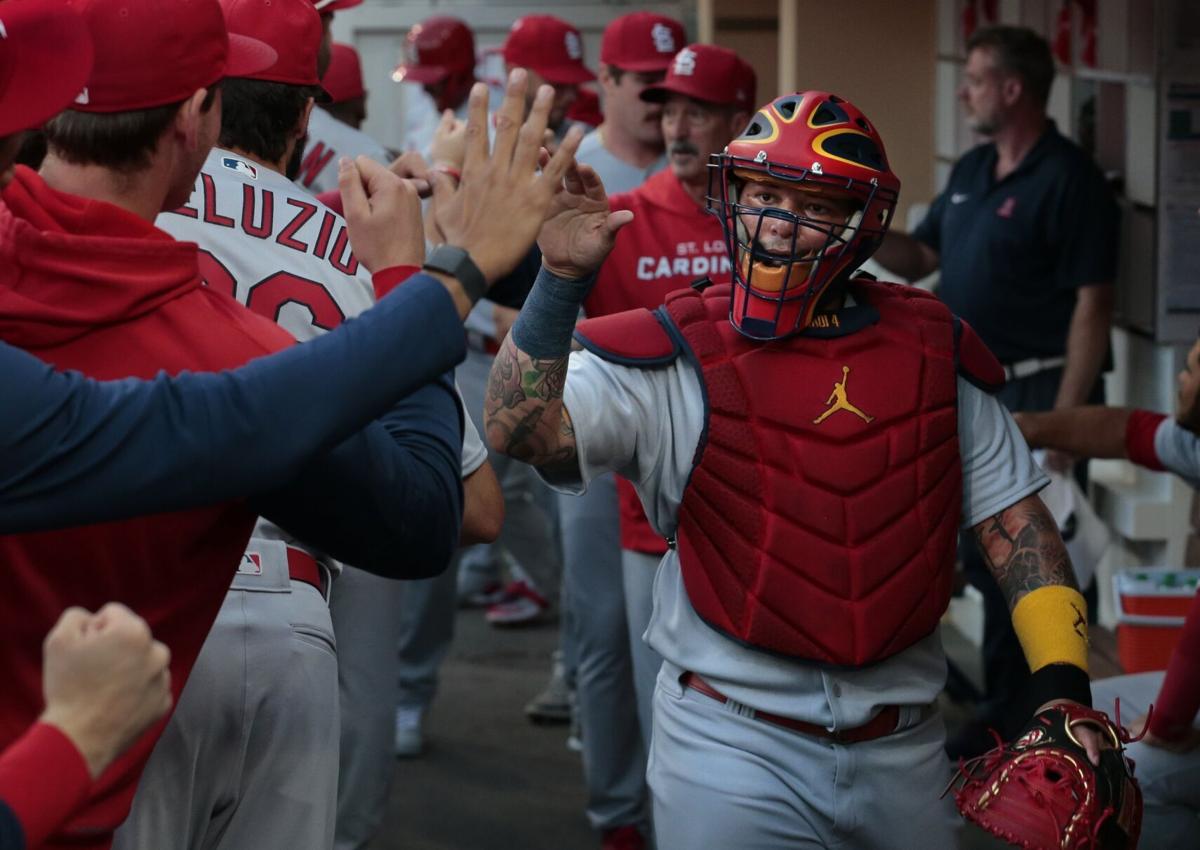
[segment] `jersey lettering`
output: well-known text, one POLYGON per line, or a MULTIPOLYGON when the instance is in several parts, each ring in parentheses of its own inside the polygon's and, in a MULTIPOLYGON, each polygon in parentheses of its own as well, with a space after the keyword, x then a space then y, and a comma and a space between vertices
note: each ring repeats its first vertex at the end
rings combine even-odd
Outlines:
POLYGON ((288 304, 298 304, 310 312, 314 326, 331 331, 344 321, 345 315, 326 288, 321 284, 288 272, 280 271, 267 277, 251 288, 247 302, 250 309, 278 323, 282 308, 288 304))
POLYGON ((334 268, 348 275, 355 275, 358 268, 358 262, 350 250, 347 227, 342 225, 328 259, 334 268))
POLYGON ((328 165, 337 152, 333 149, 326 147, 323 142, 316 142, 305 154, 301 164, 300 173, 300 181, 306 188, 311 187, 313 182, 324 168, 328 165))
POLYGON ((731 267, 728 257, 725 253, 685 257, 653 256, 643 256, 638 258, 636 271, 637 279, 649 281, 679 276, 687 276, 698 277, 728 273, 731 267))
POLYGON ((204 204, 204 222, 224 227, 233 228, 235 223, 233 218, 216 213, 216 192, 214 180, 211 175, 201 172, 204 204))
POLYGON ((313 249, 315 256, 323 259, 327 253, 335 219, 332 212, 326 211, 323 217, 319 233, 313 249))
POLYGON ((317 210, 317 206, 294 198, 288 198, 287 203, 291 206, 297 207, 300 211, 282 230, 276 240, 278 244, 306 253, 309 246, 298 239, 294 238, 299 229, 304 226, 317 210))
POLYGON ((262 195, 262 213, 259 225, 254 224, 256 201, 256 188, 246 183, 243 187, 243 203, 241 223, 242 230, 248 235, 262 239, 268 238, 273 231, 273 205, 274 197, 273 193, 263 190, 262 195))

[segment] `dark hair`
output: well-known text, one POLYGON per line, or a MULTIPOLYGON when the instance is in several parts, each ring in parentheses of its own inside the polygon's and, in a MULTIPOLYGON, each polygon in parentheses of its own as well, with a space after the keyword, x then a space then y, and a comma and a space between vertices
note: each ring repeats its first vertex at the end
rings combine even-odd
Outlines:
MULTIPOLYGON (((148 167, 159 140, 176 116, 184 101, 140 110, 111 113, 82 112, 68 109, 48 121, 45 131, 48 147, 57 155, 68 162, 79 165, 96 165, 129 174, 148 167)), ((214 86, 208 88, 200 109, 206 113, 212 106, 217 92, 214 86)))
POLYGON ((222 127, 219 142, 222 147, 238 149, 265 162, 279 162, 285 154, 290 135, 297 127, 309 98, 316 96, 320 91, 317 87, 241 78, 228 78, 222 84, 222 127))
POLYGON ((1002 71, 1020 78, 1025 88, 1040 106, 1046 104, 1055 72, 1055 65, 1048 42, 1032 30, 1024 27, 1002 26, 991 26, 976 31, 967 42, 967 53, 979 48, 992 48, 997 64, 1002 71))
POLYGON ((606 68, 614 83, 619 85, 626 72, 625 70, 609 63, 606 68))

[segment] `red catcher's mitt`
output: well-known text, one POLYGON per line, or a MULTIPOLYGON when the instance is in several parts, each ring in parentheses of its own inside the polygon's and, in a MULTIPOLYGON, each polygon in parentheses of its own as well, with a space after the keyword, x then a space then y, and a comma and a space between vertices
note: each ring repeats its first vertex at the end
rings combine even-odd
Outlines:
POLYGON ((999 745, 987 754, 962 764, 950 787, 955 789, 955 802, 961 814, 995 836, 1027 850, 1133 850, 1137 847, 1142 815, 1142 794, 1133 774, 1133 762, 1123 755, 1124 744, 1132 740, 1126 730, 1112 723, 1104 713, 1075 704, 1057 705, 1038 713, 1015 741, 999 745), (1099 767, 1093 765, 1071 729, 1082 722, 1104 731, 1115 749, 1102 749, 1099 767))

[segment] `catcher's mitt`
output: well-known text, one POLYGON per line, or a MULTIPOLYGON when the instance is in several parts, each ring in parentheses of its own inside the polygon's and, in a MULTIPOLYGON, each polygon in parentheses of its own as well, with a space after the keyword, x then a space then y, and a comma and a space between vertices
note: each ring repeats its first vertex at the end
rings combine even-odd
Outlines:
POLYGON ((1106 714, 1074 703, 1054 706, 1037 714, 1016 740, 1004 745, 997 736, 997 747, 985 755, 962 763, 949 789, 954 787, 956 804, 962 815, 1008 843, 1030 850, 1133 850, 1137 847, 1142 815, 1142 794, 1133 774, 1133 763, 1123 755, 1124 744, 1131 741, 1128 731, 1110 721, 1106 714), (1099 767, 1093 765, 1071 729, 1082 722, 1102 730, 1115 748, 1101 750, 1099 767))

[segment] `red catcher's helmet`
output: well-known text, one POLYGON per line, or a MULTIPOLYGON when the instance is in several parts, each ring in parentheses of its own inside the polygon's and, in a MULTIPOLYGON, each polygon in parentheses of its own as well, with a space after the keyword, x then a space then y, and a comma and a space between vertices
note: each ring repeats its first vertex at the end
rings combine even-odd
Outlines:
POLYGON ((875 252, 890 224, 899 192, 900 182, 889 166, 881 137, 861 111, 844 99, 826 92, 810 91, 781 96, 757 111, 744 131, 721 152, 710 157, 708 210, 720 218, 734 277, 729 320, 745 336, 760 340, 782 339, 805 329, 824 292, 836 280, 855 270, 875 252), (739 202, 746 181, 766 181, 795 189, 849 197, 855 210, 842 225, 813 220, 782 208, 747 206, 739 202), (766 251, 757 241, 765 220, 782 220, 793 224, 791 256, 766 251), (823 246, 816 251, 799 248, 795 241, 802 227, 824 235, 823 246))

